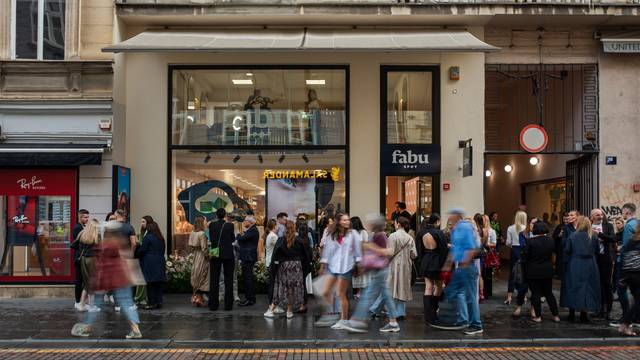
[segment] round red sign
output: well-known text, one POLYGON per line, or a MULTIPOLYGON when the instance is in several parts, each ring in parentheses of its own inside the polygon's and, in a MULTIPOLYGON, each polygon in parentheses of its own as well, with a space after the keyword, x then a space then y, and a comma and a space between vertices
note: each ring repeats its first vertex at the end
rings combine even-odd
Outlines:
POLYGON ((528 152, 535 153, 543 151, 546 147, 548 142, 548 135, 545 129, 539 125, 531 124, 524 127, 521 132, 519 138, 521 147, 528 152))

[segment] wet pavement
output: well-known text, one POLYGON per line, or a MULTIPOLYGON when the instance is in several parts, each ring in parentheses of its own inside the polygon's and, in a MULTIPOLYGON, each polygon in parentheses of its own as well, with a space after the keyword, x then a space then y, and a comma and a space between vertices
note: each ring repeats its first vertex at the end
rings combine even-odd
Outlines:
MULTIPOLYGON (((266 319, 262 315, 266 308, 266 298, 263 294, 258 297, 258 305, 246 308, 236 307, 230 312, 220 311, 212 312, 205 308, 191 307, 189 294, 176 294, 166 295, 163 309, 150 311, 140 310, 141 327, 145 340, 136 342, 148 347, 267 346, 291 346, 298 347, 340 344, 347 346, 380 345, 449 346, 483 344, 529 344, 544 343, 561 345, 610 343, 621 343, 627 345, 640 345, 640 338, 621 338, 616 329, 611 327, 603 320, 594 320, 592 324, 571 323, 564 321, 556 324, 551 321, 548 311, 543 304, 543 324, 532 323, 527 315, 514 320, 511 315, 515 305, 503 305, 504 295, 504 284, 501 280, 495 284, 495 296, 481 304, 481 312, 484 325, 484 334, 468 336, 459 331, 442 331, 427 327, 423 324, 421 295, 417 286, 413 301, 407 305, 408 318, 400 323, 402 332, 390 334, 382 333, 376 330, 384 324, 379 320, 372 321, 370 333, 364 334, 350 334, 344 331, 313 327, 313 323, 317 315, 312 311, 318 308, 311 299, 309 314, 296 314, 293 319, 280 318, 266 319)), ((38 343, 58 347, 73 344, 95 347, 122 339, 128 330, 124 317, 110 306, 101 312, 101 323, 89 339, 72 338, 70 332, 74 323, 82 321, 85 314, 76 312, 73 308, 73 299, 0 299, 0 347, 34 344, 38 343)), ((452 307, 443 304, 441 313, 451 313, 452 307)), ((528 312, 528 303, 523 310, 524 315, 528 312)))

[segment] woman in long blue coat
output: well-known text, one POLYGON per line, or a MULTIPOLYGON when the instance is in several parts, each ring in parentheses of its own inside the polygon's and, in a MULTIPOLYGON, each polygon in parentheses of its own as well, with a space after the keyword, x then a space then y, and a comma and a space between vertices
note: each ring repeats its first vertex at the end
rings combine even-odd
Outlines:
POLYGON ((575 311, 580 310, 580 320, 583 322, 589 322, 587 315, 588 311, 595 312, 599 311, 600 305, 600 294, 599 273, 595 255, 599 252, 599 244, 597 239, 592 233, 590 220, 586 217, 581 217, 578 221, 576 232, 570 236, 564 245, 563 254, 565 276, 564 277, 565 284, 562 285, 563 294, 561 294, 561 306, 570 308, 569 321, 575 321, 575 311))
POLYGON ((167 281, 165 255, 165 241, 156 222, 147 223, 145 234, 141 245, 136 248, 135 257, 140 259, 140 264, 142 272, 147 283, 147 305, 144 309, 152 309, 161 308, 163 301, 163 292, 162 294, 163 283, 167 281))

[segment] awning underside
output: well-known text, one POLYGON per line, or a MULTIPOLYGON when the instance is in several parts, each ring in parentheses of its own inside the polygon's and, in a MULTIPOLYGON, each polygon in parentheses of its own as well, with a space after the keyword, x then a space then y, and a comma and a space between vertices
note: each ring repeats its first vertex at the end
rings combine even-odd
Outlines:
POLYGON ((123 42, 104 48, 103 52, 146 52, 179 51, 236 52, 267 51, 271 52, 294 51, 496 51, 500 49, 487 44, 465 30, 404 29, 400 30, 378 29, 266 29, 239 29, 237 30, 204 30, 200 31, 154 30, 145 31, 123 42))

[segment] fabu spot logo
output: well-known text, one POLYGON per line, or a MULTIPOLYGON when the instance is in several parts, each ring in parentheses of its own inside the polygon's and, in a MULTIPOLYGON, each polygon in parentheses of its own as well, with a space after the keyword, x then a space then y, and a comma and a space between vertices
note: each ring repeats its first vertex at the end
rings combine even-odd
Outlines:
POLYGON ((429 165, 429 154, 415 154, 409 149, 405 154, 400 150, 395 150, 392 154, 392 164, 398 164, 402 165, 406 169, 412 169, 418 168, 418 165, 429 165))

